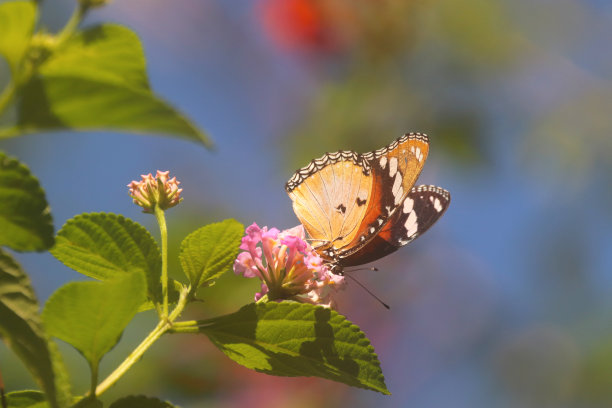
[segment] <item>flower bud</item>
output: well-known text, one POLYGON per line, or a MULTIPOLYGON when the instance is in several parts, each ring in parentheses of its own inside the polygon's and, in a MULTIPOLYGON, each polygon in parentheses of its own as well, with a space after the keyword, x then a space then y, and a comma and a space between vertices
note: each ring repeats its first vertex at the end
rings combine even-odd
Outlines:
POLYGON ((141 175, 142 181, 133 181, 128 185, 129 189, 129 193, 132 198, 134 203, 142 207, 144 212, 149 213, 153 213, 156 205, 163 210, 176 206, 182 199, 179 194, 183 191, 177 186, 181 183, 175 179, 177 177, 169 178, 169 171, 162 172, 158 170, 154 178, 151 173, 145 175, 141 175))

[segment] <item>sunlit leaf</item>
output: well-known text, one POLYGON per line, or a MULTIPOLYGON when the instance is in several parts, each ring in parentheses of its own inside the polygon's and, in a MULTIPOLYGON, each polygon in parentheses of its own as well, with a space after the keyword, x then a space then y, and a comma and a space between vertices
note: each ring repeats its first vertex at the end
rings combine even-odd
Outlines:
POLYGON ((174 135, 201 142, 208 147, 213 146, 208 137, 189 120, 167 103, 154 94, 148 87, 145 69, 145 60, 138 37, 127 28, 110 24, 103 24, 89 29, 72 37, 55 49, 53 54, 39 68, 38 73, 19 89, 19 103, 17 109, 17 122, 14 126, 0 130, 0 138, 16 136, 23 133, 56 130, 113 130, 117 131, 174 135))
POLYGON ((37 179, 30 173, 29 169, 18 161, 7 156, 0 152, 0 245, 5 245, 15 250, 22 251, 45 250, 54 244, 52 219, 44 191, 40 186, 37 179))
POLYGON ((65 130, 83 131, 92 130, 101 130, 120 131, 146 134, 151 133, 180 136, 203 143, 208 147, 213 146, 208 138, 189 121, 172 107, 149 91, 134 89, 119 84, 88 78, 80 78, 69 74, 32 78, 20 91, 21 98, 18 108, 18 122, 16 126, 0 130, 0 138, 13 137, 21 134, 44 131, 65 130))
POLYGON ((200 331, 208 336, 215 345, 231 359, 244 366, 267 374, 282 376, 316 376, 344 383, 353 386, 373 390, 389 395, 378 359, 369 341, 361 330, 343 316, 332 310, 318 306, 288 302, 277 303, 251 304, 244 307, 235 313, 209 320, 209 324, 201 327, 200 331))
POLYGON ((175 406, 165 401, 160 400, 156 398, 139 395, 140 396, 130 396, 122 398, 112 403, 109 408, 174 408, 175 406))
POLYGON ((38 310, 38 302, 27 276, 10 256, 0 250, 0 337, 19 357, 23 362, 47 396, 51 406, 56 407, 63 405, 62 401, 68 401, 70 397, 68 389, 67 375, 53 344, 49 342, 43 329, 38 310))
POLYGON ((146 71, 146 59, 138 37, 134 32, 123 26, 112 24, 102 24, 77 33, 68 39, 57 52, 41 66, 40 73, 44 76, 72 76, 80 78, 90 78, 97 81, 120 84, 135 89, 148 90, 149 86, 146 71))
POLYGON ((36 20, 37 11, 35 3, 31 1, 12 1, 0 4, 0 54, 6 58, 13 73, 17 72, 21 61, 28 47, 36 20))
POLYGON ((208 225, 197 230, 186 237, 182 243, 179 256, 182 267, 193 287, 197 288, 217 278, 223 273, 230 269, 238 253, 240 241, 245 227, 240 223, 232 219, 208 225))
POLYGON ((112 349, 118 341, 123 330, 134 316, 145 299, 146 282, 143 274, 136 272, 105 282, 71 282, 58 289, 48 300, 43 311, 43 320, 50 335, 58 338, 74 346, 88 360, 92 367, 96 367, 103 355, 112 349))
POLYGON ((161 273, 161 254, 155 241, 148 231, 141 225, 120 215, 108 213, 91 213, 78 215, 68 221, 57 234, 56 244, 50 251, 55 257, 67 266, 87 276, 103 281, 122 276, 137 270, 143 272, 147 277, 149 296, 157 302, 161 301, 160 277, 161 273))

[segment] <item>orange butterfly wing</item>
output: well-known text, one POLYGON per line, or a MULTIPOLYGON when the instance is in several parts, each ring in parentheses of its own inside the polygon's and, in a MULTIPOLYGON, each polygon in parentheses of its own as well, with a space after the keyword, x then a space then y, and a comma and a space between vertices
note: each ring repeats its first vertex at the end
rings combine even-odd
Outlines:
POLYGON ((365 215, 367 207, 355 198, 368 196, 372 188, 373 178, 363 170, 365 163, 360 155, 353 152, 339 151, 314 160, 307 166, 299 170, 294 175, 287 184, 286 188, 293 203, 293 209, 308 234, 313 241, 313 247, 342 247, 352 241, 358 232, 357 228, 365 215))
POLYGON ((428 154, 428 139, 426 135, 417 133, 404 135, 385 147, 362 155, 348 151, 328 153, 296 172, 286 185, 286 189, 293 202, 293 210, 313 242, 313 246, 328 260, 337 261, 357 251, 376 236, 406 197, 421 171, 428 154))

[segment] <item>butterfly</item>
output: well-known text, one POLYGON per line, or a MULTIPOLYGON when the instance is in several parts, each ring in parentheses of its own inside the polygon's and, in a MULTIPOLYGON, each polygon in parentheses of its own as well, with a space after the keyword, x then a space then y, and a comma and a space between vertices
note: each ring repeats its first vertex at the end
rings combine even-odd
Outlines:
POLYGON ((311 239, 313 247, 335 274, 343 274, 344 267, 361 265, 374 261, 392 253, 415 239, 431 227, 443 215, 450 203, 450 193, 443 188, 427 185, 414 186, 428 155, 429 143, 427 135, 420 133, 410 133, 402 136, 386 146, 374 151, 362 154, 351 151, 341 151, 326 154, 298 170, 286 184, 285 188, 293 203, 293 210, 311 239))

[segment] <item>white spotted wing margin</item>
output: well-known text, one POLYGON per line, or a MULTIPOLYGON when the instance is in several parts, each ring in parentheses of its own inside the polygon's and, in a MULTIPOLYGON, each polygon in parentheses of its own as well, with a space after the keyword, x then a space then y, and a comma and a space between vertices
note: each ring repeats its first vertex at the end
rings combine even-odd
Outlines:
POLYGON ((411 242, 424 233, 443 215, 450 203, 450 193, 442 188, 430 185, 421 185, 412 188, 401 205, 375 236, 362 247, 348 256, 340 259, 341 267, 362 265, 386 256, 411 242))

